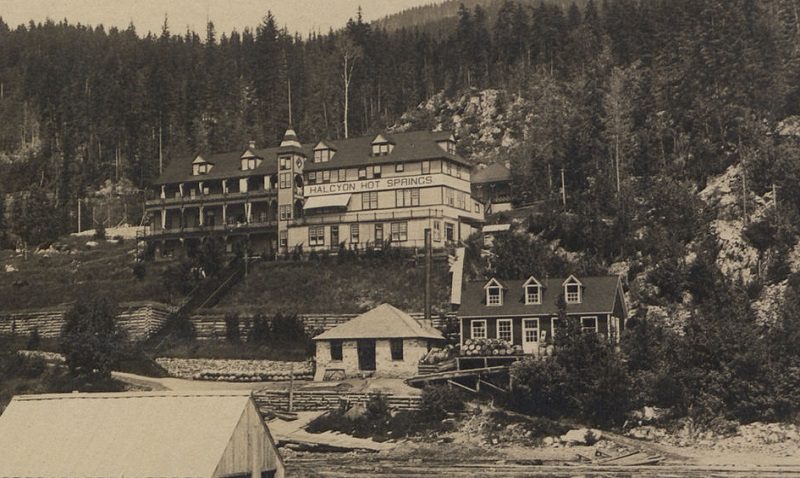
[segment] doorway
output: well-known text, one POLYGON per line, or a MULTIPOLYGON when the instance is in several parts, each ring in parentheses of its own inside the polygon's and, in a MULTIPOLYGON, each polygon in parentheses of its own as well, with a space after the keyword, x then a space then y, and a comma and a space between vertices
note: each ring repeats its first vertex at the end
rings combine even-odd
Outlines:
POLYGON ((539 327, 539 321, 537 317, 533 319, 523 319, 522 336, 522 341, 523 353, 528 354, 536 354, 538 351, 539 327))
POLYGON ((362 339, 357 341, 357 347, 359 366, 359 370, 364 371, 376 371, 376 341, 373 339, 362 339))

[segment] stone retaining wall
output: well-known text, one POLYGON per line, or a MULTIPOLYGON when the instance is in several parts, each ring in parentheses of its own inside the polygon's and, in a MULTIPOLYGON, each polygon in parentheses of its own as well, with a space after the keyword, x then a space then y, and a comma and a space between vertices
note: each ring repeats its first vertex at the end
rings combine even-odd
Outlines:
MULTIPOLYGON (((337 410, 343 401, 351 405, 358 404, 366 404, 372 395, 368 393, 344 393, 329 391, 296 391, 293 395, 293 411, 322 411, 337 410)), ((260 408, 271 408, 284 411, 288 410, 289 398, 289 391, 270 391, 262 390, 254 394, 254 398, 260 408)), ((419 410, 421 405, 421 396, 382 394, 386 399, 390 409, 397 410, 419 410)))
MULTIPOLYGON (((190 319, 194 327, 196 338, 203 340, 210 339, 224 339, 226 334, 225 314, 195 314, 190 319)), ((325 331, 344 323, 360 314, 301 314, 297 315, 303 323, 307 332, 318 330, 325 331)), ((241 337, 246 337, 252 327, 253 315, 239 315, 239 328, 241 337)), ((437 316, 432 319, 434 327, 442 329, 446 326, 446 319, 437 316)), ((421 320, 423 316, 422 312, 409 314, 416 319, 421 320)), ((266 316, 267 320, 271 320, 271 316, 266 316)), ((455 318, 455 314, 447 317, 455 318)))
MULTIPOLYGON (((66 304, 44 309, 32 309, 13 311, 0 311, 0 334, 29 336, 35 328, 42 338, 55 338, 59 337, 64 321, 64 316, 70 305, 66 304)), ((127 332, 130 338, 134 340, 144 340, 159 330, 165 323, 170 312, 170 307, 164 304, 153 302, 130 302, 119 304, 120 313, 117 318, 118 325, 127 332)))

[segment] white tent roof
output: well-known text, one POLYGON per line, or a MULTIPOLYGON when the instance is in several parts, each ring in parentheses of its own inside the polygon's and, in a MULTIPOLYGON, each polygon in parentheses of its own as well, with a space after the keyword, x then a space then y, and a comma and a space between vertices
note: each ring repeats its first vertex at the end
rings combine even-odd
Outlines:
POLYGON ((383 304, 371 310, 323 333, 315 337, 314 340, 365 339, 408 338, 425 338, 439 340, 444 340, 444 336, 437 329, 423 325, 406 313, 388 304, 383 304))
POLYGON ((304 206, 304 210, 331 207, 347 207, 351 197, 351 194, 340 194, 338 195, 312 196, 307 199, 304 206))
POLYGON ((170 478, 212 477, 250 399, 249 393, 184 394, 171 392, 140 393, 28 395, 15 397, 0 418, 0 477, 75 478, 81 477, 170 478))

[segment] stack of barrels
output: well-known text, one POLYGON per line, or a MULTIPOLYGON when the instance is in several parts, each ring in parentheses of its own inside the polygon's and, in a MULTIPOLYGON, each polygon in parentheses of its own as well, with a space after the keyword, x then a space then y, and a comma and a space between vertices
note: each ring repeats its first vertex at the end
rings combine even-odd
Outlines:
POLYGON ((519 346, 512 345, 507 341, 500 339, 466 339, 461 351, 461 356, 504 356, 521 354, 523 349, 519 346))

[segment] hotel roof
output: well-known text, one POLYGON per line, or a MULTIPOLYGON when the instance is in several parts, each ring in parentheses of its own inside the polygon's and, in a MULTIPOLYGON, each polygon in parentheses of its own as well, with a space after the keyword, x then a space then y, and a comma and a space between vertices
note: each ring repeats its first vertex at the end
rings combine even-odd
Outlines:
MULTIPOLYGON (((306 155, 305 171, 316 171, 323 170, 439 159, 449 159, 471 168, 470 163, 460 156, 446 152, 436 142, 445 141, 452 137, 452 132, 411 131, 402 133, 382 134, 394 147, 391 153, 379 156, 372 155, 372 141, 379 135, 365 136, 340 140, 323 140, 324 144, 328 145, 335 152, 329 162, 313 163, 314 149, 321 141, 303 144, 299 149, 291 148, 306 155)), ((208 174, 192 176, 192 164, 197 155, 173 159, 154 183, 158 185, 182 182, 200 181, 273 174, 277 173, 277 156, 287 148, 272 147, 259 149, 248 148, 241 151, 211 154, 203 154, 202 157, 213 166, 208 174), (240 167, 240 158, 247 149, 263 160, 259 166, 252 170, 242 171, 240 167)))

